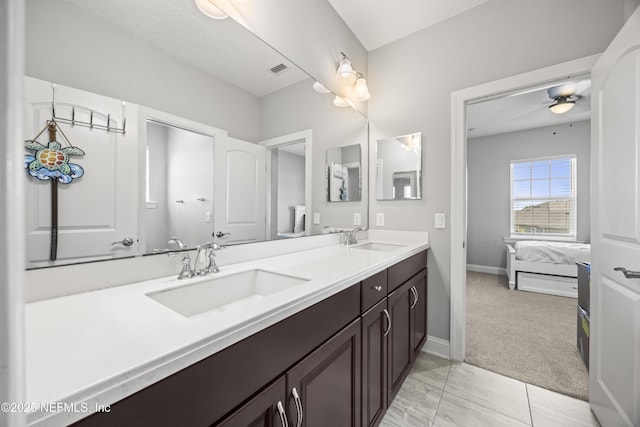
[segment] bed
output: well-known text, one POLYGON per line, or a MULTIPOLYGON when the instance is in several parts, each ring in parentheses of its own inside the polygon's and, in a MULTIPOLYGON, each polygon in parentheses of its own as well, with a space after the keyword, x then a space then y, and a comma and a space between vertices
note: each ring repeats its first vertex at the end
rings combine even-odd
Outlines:
POLYGON ((542 241, 518 241, 514 243, 507 243, 507 274, 509 281, 509 288, 555 295, 577 298, 577 261, 590 262, 590 245, 585 243, 542 241))

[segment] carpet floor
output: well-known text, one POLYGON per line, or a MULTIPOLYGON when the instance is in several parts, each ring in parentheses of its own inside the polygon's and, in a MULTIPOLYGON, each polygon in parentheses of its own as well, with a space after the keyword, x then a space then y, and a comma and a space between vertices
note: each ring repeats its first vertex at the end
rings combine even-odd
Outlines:
POLYGON ((506 276, 474 272, 467 272, 466 323, 466 363, 487 369, 521 381, 584 400, 588 400, 588 372, 577 350, 576 341, 577 326, 576 299, 519 291, 509 291, 506 276))

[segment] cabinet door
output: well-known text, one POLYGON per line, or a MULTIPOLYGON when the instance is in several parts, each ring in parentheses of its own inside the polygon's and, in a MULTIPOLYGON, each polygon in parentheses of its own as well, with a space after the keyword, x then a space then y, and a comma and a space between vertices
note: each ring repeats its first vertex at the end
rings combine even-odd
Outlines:
POLYGON ((414 295, 412 301, 412 314, 411 337, 413 352, 413 359, 415 359, 421 350, 427 337, 427 280, 426 269, 410 280, 413 290, 414 295))
POLYGON ((284 376, 282 377, 257 395, 247 403, 227 417, 219 423, 214 425, 218 427, 286 427, 286 415, 284 410, 286 391, 286 380, 284 376))
POLYGON ((411 281, 402 285, 388 296, 388 309, 391 319, 391 329, 389 334, 388 367, 388 403, 392 401, 399 389, 411 366, 413 352, 411 331, 412 315, 411 304, 414 299, 411 287, 413 286, 411 281))
POLYGON ((361 320, 357 319, 287 372, 289 425, 293 427, 325 427, 329 426, 360 427, 361 401, 361 320), (297 395, 299 399, 293 399, 297 395))
POLYGON ((382 419, 387 407, 387 354, 388 344, 387 333, 390 333, 390 319, 387 309, 387 299, 385 298, 362 316, 362 418, 364 427, 369 427, 378 425, 382 419))

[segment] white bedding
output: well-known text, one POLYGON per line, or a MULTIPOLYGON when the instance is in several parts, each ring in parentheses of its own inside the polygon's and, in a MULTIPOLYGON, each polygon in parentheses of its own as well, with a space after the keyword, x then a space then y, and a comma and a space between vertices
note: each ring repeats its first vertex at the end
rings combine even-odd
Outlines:
POLYGON ((590 244, 561 242, 539 241, 517 241, 514 246, 516 253, 515 259, 525 261, 575 265, 576 261, 590 262, 590 244))

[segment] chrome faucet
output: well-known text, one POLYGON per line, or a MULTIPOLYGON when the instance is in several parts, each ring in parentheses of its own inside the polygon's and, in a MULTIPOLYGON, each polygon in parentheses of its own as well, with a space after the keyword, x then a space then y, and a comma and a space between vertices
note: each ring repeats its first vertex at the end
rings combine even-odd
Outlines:
POLYGON ((224 247, 214 242, 208 242, 198 247, 194 264, 194 275, 199 276, 206 275, 210 273, 218 273, 220 270, 216 263, 215 258, 215 252, 223 248, 224 247), (198 268, 200 258, 202 254, 205 258, 206 265, 202 268, 198 268))
POLYGON ((186 244, 179 239, 178 237, 172 236, 171 236, 168 241, 167 243, 170 244, 174 243, 177 244, 179 249, 181 250, 186 249, 186 244))
POLYGON ((359 227, 349 230, 345 230, 344 233, 345 237, 344 242, 345 245, 353 245, 358 243, 357 239, 356 238, 356 233, 359 231, 366 231, 366 229, 364 228, 359 227))

